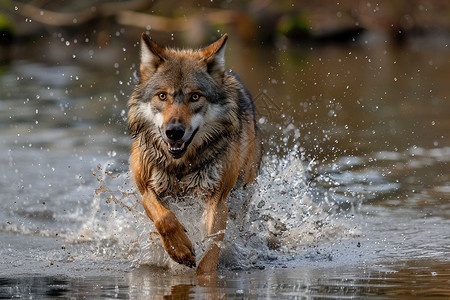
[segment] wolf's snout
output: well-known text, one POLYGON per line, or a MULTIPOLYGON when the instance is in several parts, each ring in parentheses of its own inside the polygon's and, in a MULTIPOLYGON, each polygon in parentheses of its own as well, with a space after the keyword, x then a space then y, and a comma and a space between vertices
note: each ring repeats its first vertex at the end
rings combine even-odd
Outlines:
POLYGON ((184 127, 179 124, 169 124, 166 129, 166 134, 167 138, 173 141, 177 141, 181 139, 184 135, 185 131, 184 127))

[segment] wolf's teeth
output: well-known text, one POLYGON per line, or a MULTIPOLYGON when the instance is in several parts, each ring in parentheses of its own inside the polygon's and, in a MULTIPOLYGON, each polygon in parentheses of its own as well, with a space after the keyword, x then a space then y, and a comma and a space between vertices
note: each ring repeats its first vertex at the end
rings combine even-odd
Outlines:
POLYGON ((168 143, 169 150, 174 151, 179 151, 184 149, 184 144, 186 143, 182 143, 181 147, 180 145, 176 145, 179 144, 180 143, 176 143, 175 145, 170 143, 168 143))
POLYGON ((183 149, 184 148, 174 147, 170 147, 169 149, 174 151, 178 151, 183 149))

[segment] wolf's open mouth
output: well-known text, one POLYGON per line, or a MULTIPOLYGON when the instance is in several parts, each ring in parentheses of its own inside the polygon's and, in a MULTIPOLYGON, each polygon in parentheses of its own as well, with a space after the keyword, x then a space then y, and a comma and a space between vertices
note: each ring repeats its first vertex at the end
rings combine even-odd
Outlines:
POLYGON ((194 137, 198 130, 198 127, 192 134, 189 140, 185 142, 181 140, 173 142, 167 142, 169 153, 171 153, 174 158, 180 158, 185 152, 187 148, 192 141, 194 137))
POLYGON ((168 143, 169 152, 175 157, 177 158, 182 156, 186 148, 185 147, 186 142, 178 141, 174 143, 168 143))

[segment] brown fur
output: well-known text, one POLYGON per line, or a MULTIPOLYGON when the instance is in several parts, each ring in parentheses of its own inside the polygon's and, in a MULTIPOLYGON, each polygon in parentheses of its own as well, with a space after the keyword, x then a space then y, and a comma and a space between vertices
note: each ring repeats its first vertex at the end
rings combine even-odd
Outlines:
POLYGON ((170 257, 176 261, 191 267, 196 265, 193 248, 184 228, 173 213, 161 204, 160 197, 170 195, 194 195, 207 201, 205 216, 205 225, 208 234, 215 236, 203 258, 198 264, 197 273, 209 273, 216 270, 220 249, 217 243, 223 240, 228 210, 226 199, 230 191, 239 184, 250 184, 257 175, 261 157, 261 144, 256 126, 253 103, 250 95, 236 75, 224 70, 224 51, 227 35, 222 36, 218 41, 201 50, 177 50, 162 48, 152 41, 147 35, 143 34, 141 41, 142 47, 140 73, 140 81, 128 102, 129 112, 128 116, 129 130, 133 138, 130 163, 147 214, 154 223, 162 239, 163 244, 170 257), (169 126, 178 126, 184 129, 184 136, 176 140, 170 140, 168 132, 169 126))

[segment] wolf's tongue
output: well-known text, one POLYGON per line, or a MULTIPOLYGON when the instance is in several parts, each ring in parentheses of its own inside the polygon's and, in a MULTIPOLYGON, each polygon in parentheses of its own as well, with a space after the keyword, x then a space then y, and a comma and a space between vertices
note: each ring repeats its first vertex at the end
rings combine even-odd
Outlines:
POLYGON ((184 142, 180 141, 175 143, 171 144, 173 143, 168 143, 169 149, 180 149, 180 150, 184 148, 184 142))

